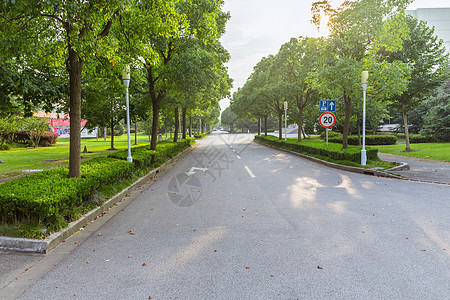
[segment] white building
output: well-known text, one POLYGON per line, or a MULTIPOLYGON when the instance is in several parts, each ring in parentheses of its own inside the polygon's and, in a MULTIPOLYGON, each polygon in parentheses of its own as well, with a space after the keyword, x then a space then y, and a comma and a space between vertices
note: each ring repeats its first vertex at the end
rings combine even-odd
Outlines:
POLYGON ((418 8, 414 10, 407 10, 406 13, 416 18, 416 19, 426 21, 429 27, 435 27, 435 33, 438 37, 444 41, 444 44, 448 53, 450 53, 450 7, 446 8, 418 8))

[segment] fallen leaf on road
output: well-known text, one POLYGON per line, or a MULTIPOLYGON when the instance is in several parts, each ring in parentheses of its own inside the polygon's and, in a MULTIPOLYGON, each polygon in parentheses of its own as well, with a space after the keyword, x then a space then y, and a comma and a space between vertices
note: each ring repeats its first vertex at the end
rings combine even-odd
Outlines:
POLYGON ((129 255, 128 258, 132 258, 132 255, 129 255))
POLYGON ((421 250, 419 250, 424 252, 428 250, 423 249, 421 250))
POLYGON ((29 269, 30 268, 26 268, 25 271, 28 271, 29 269))
POLYGON ((67 268, 71 268, 72 267, 72 263, 71 265, 68 265, 67 268))
POLYGON ((114 275, 114 277, 118 277, 118 275, 114 275))
POLYGON ((20 275, 19 277, 16 277, 16 280, 20 279, 20 275))
POLYGON ((146 263, 143 263, 142 266, 147 266, 146 263))
POLYGON ((77 296, 77 294, 73 294, 73 296, 77 296))
POLYGON ((270 277, 275 277, 275 275, 270 275, 270 277))
POLYGON ((405 239, 409 239, 407 236, 405 239))
POLYGON ((217 248, 216 250, 215 248, 214 252, 218 252, 217 248))
POLYGON ((251 268, 247 266, 247 267, 244 268, 249 269, 251 268))
POLYGON ((243 211, 246 211, 246 208, 242 208, 243 211))
POLYGON ((317 266, 317 269, 324 269, 320 266, 317 266))
POLYGON ((109 259, 104 260, 107 262, 108 262, 111 260, 109 259))
POLYGON ((135 233, 130 230, 127 232, 132 235, 133 235, 137 234, 135 233))

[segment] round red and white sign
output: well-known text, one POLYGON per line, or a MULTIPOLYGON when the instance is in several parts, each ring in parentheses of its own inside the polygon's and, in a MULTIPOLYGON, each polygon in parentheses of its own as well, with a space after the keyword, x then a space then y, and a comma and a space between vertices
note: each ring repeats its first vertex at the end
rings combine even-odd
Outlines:
POLYGON ((320 115, 319 120, 320 125, 325 128, 330 128, 334 126, 336 121, 336 118, 334 114, 330 112, 325 112, 320 115))

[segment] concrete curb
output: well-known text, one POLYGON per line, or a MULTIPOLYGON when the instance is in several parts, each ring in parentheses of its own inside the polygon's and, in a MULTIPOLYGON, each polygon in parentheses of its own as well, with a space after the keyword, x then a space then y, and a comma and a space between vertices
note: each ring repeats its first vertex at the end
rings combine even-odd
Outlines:
POLYGON ((402 165, 385 170, 389 172, 405 170, 410 170, 410 167, 408 163, 402 162, 398 162, 402 165))
POLYGON ((61 231, 52 234, 44 240, 37 240, 31 239, 6 237, 0 236, 0 250, 7 251, 24 252, 47 253, 59 245, 59 244, 79 230, 84 226, 95 219, 100 215, 107 211, 117 203, 126 197, 131 191, 145 182, 153 180, 158 176, 163 174, 168 170, 179 160, 190 152, 196 146, 193 145, 182 152, 159 167, 152 170, 146 175, 140 178, 128 187, 105 202, 100 206, 92 210, 84 215, 79 219, 70 223, 66 228, 61 231))
POLYGON ((329 167, 346 171, 363 174, 368 175, 383 177, 400 179, 404 179, 403 177, 387 173, 388 172, 381 171, 350 166, 341 165, 330 162, 325 161, 317 158, 308 156, 300 153, 289 150, 284 149, 271 146, 258 141, 253 141, 257 143, 277 150, 278 150, 299 156, 301 157, 329 167))

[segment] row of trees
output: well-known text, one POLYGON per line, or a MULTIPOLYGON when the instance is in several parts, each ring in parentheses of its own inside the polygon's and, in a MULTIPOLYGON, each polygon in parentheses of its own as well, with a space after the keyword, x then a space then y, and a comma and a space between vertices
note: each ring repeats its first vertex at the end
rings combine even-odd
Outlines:
POLYGON ((214 122, 219 115, 218 101, 228 95, 231 83, 224 64, 230 56, 218 40, 224 33, 229 14, 222 12, 223 0, 126 0, 84 1, 64 0, 40 1, 31 5, 26 1, 4 0, 0 6, 0 73, 1 77, 0 90, 1 111, 18 109, 30 112, 37 107, 50 112, 56 103, 70 114, 70 144, 69 177, 80 177, 80 135, 73 134, 81 131, 80 125, 82 117, 88 120, 88 126, 108 126, 112 128, 124 117, 124 87, 121 81, 121 75, 126 66, 131 66, 131 78, 130 97, 133 121, 152 119, 151 149, 156 149, 160 113, 175 116, 175 126, 178 126, 178 114, 182 115, 183 137, 186 133, 186 117, 202 119, 203 123, 214 122))
MULTIPOLYGON (((347 139, 351 126, 357 125, 359 134, 362 124, 362 103, 361 71, 368 70, 370 74, 369 80, 367 109, 368 113, 367 123, 376 128, 381 120, 388 118, 388 108, 393 107, 401 111, 405 125, 407 124, 407 113, 421 103, 425 97, 449 77, 448 60, 443 43, 434 35, 434 31, 424 23, 404 14, 404 10, 410 1, 406 0, 385 1, 377 0, 345 1, 341 6, 334 8, 326 0, 313 3, 312 7, 313 17, 312 21, 318 27, 326 25, 330 30, 330 35, 325 38, 315 38, 307 37, 293 38, 282 46, 277 54, 263 58, 254 68, 253 72, 244 86, 234 93, 231 103, 231 108, 238 118, 261 118, 265 120, 272 116, 279 119, 280 140, 284 110, 284 101, 288 101, 289 111, 289 119, 307 127, 315 124, 319 113, 317 106, 320 99, 338 99, 338 118, 342 124, 343 140, 343 149, 347 148, 347 139), (329 17, 329 24, 322 24, 325 15, 329 17)), ((405 127, 407 150, 410 150, 408 134, 408 126, 405 127)), ((298 142, 302 140, 302 130, 298 131, 298 142)))

